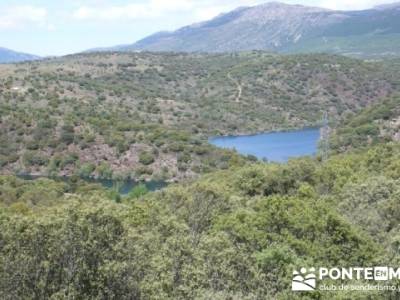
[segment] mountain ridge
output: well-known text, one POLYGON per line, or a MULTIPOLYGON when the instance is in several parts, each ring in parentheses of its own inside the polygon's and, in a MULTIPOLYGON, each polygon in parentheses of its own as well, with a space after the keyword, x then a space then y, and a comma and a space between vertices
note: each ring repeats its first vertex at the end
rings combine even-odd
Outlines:
POLYGON ((396 3, 358 11, 349 11, 331 10, 323 8, 299 5, 292 5, 276 2, 271 2, 255 6, 239 7, 229 12, 218 15, 213 19, 188 25, 173 31, 160 31, 146 37, 132 44, 100 49, 100 51, 112 50, 117 51, 161 51, 184 52, 232 52, 256 50, 264 50, 282 53, 297 53, 324 52, 371 58, 385 56, 400 56, 400 12, 397 8, 400 4, 396 3))
POLYGON ((0 48, 0 63, 13 63, 18 62, 35 60, 40 59, 40 57, 36 55, 15 51, 7 48, 1 47, 0 48))
POLYGON ((386 4, 378 5, 372 8, 375 9, 380 9, 384 10, 387 9, 400 8, 400 1, 398 2, 397 2, 386 4))

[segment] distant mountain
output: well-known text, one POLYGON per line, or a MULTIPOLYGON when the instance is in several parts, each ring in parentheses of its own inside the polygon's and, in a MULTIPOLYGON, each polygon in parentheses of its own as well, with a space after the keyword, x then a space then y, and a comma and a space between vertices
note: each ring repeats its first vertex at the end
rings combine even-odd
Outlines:
MULTIPOLYGON (((118 45, 110 47, 98 47, 89 49, 82 52, 80 53, 85 53, 102 52, 117 51, 117 52, 122 50, 119 50, 129 46, 131 45, 123 44, 125 45, 118 45)), ((79 54, 78 52, 77 54, 79 54)))
POLYGON ((111 49, 121 51, 143 50, 156 51, 211 52, 224 52, 254 50, 267 50, 285 53, 325 52, 365 57, 390 56, 400 55, 400 3, 380 6, 368 10, 358 11, 336 11, 319 8, 296 5, 291 5, 273 2, 252 7, 241 7, 230 12, 222 14, 211 20, 184 27, 173 32, 160 32, 145 38, 131 45, 118 46, 111 49))
POLYGON ((378 9, 379 11, 379 9, 383 10, 390 9, 400 9, 400 2, 398 2, 394 3, 386 4, 375 6, 374 9, 378 9))
POLYGON ((40 59, 40 57, 35 55, 19 52, 14 51, 6 48, 1 48, 0 46, 0 63, 10 63, 26 61, 35 60, 40 59))

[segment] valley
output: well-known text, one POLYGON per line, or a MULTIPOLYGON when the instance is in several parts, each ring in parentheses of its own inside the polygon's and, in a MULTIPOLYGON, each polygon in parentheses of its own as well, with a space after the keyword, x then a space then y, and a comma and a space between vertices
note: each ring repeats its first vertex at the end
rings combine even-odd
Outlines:
POLYGON ((0 47, 0 300, 33 299, 204 300, 399 300, 400 282, 400 3, 371 6, 376 2, 314 2, 333 9, 273 2, 255 5, 259 1, 240 1, 244 6, 231 10, 239 1, 73 1, 55 2, 26 0, 26 5, 0 3, 0 29, 3 41, 10 46, 40 53, 42 57, 0 47), (340 278, 340 272, 364 269, 364 276, 340 278), (132 44, 105 48, 136 37, 145 37, 132 44), (173 29, 146 36, 162 27, 173 29), (321 277, 321 269, 339 273, 336 277, 330 272, 321 277), (183 26, 213 16, 210 20, 183 26))
POLYGON ((364 62, 344 57, 325 55, 305 55, 283 56, 260 52, 233 54, 120 53, 81 54, 43 61, 0 66, 2 77, 0 84, 0 138, 3 144, 0 155, 2 174, 27 174, 47 176, 76 176, 103 178, 131 178, 139 180, 156 180, 179 181, 215 170, 245 163, 246 159, 231 151, 213 147, 208 142, 208 137, 222 135, 241 135, 319 125, 324 112, 328 111, 333 124, 349 113, 353 113, 398 91, 397 68, 388 69, 380 62, 364 62))

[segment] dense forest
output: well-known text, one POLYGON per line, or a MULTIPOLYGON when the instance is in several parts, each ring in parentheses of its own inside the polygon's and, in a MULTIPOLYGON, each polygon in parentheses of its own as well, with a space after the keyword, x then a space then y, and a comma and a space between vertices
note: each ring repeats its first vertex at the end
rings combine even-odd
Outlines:
POLYGON ((207 144, 207 138, 216 135, 241 134, 318 125, 324 112, 328 111, 333 123, 383 98, 391 95, 400 89, 398 70, 393 62, 389 66, 376 62, 366 62, 338 56, 322 55, 305 55, 283 56, 259 52, 234 54, 114 53, 83 54, 42 61, 0 66, 0 166, 3 174, 24 173, 49 176, 72 176, 107 178, 135 178, 179 181, 238 163, 241 159, 234 153, 217 149, 207 144))
POLYGON ((400 261, 400 166, 398 77, 396 64, 358 61, 343 57, 322 55, 284 56, 255 52, 252 53, 208 55, 202 54, 86 54, 39 62, 0 66, 1 165, 0 188, 0 299, 233 299, 397 299, 398 293, 377 291, 361 292, 356 291, 295 293, 290 290, 292 271, 300 266, 398 266, 400 261), (331 120, 330 152, 327 159, 320 156, 295 159, 283 164, 263 162, 209 145, 206 138, 212 135, 244 133, 317 124, 327 109, 331 120), (180 181, 155 192, 150 192, 140 184, 127 195, 79 179, 95 175, 106 178, 130 176, 148 178, 155 175, 180 181), (51 175, 73 175, 68 180, 50 179, 24 180, 13 175, 23 172, 51 175))
MULTIPOLYGON (((249 163, 244 166, 209 174, 194 182, 182 185, 176 184, 157 192, 147 194, 134 192, 118 201, 102 188, 85 184, 61 183, 47 179, 24 181, 11 176, 1 176, 0 197, 2 208, 0 216, 0 298, 6 299, 277 299, 366 299, 365 294, 354 292, 342 294, 319 292, 304 295, 291 293, 290 289, 291 271, 299 265, 324 266, 338 266, 399 265, 400 144, 389 143, 375 146, 366 151, 332 156, 326 163, 308 158, 293 160, 286 164, 249 163)), ((395 295, 370 292, 367 299, 389 299, 395 295)))

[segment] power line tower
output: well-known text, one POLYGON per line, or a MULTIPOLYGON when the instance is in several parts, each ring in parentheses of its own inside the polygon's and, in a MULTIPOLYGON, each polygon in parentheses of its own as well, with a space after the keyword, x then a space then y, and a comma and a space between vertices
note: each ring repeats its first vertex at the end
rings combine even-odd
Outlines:
POLYGON ((323 124, 321 135, 322 143, 321 147, 322 155, 322 160, 325 161, 328 159, 330 150, 329 139, 330 134, 329 121, 329 116, 327 111, 325 111, 323 117, 322 126, 323 124))

